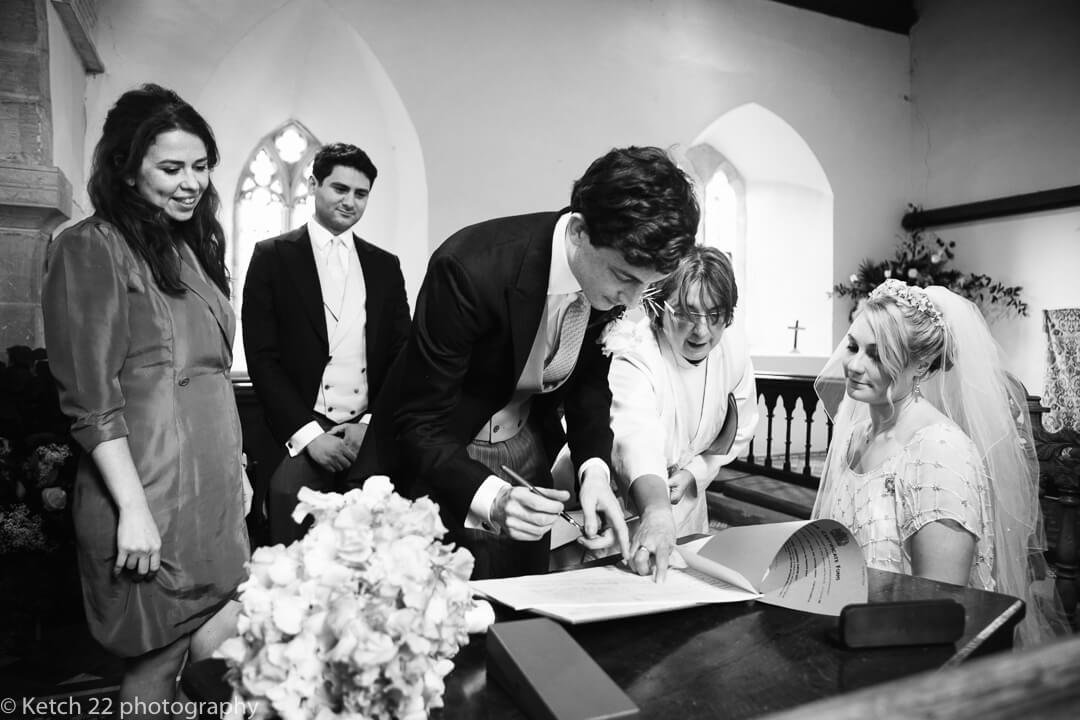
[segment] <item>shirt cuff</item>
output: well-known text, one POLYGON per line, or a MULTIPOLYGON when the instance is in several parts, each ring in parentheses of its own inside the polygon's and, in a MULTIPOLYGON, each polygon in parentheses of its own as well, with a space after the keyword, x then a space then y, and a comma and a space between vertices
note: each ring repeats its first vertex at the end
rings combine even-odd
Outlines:
POLYGON ((697 455, 688 462, 682 469, 688 471, 693 477, 698 486, 705 480, 709 469, 705 460, 702 456, 697 455))
POLYGON ((303 426, 292 435, 286 443, 286 447, 290 457, 296 457, 317 437, 321 435, 324 431, 320 424, 316 421, 312 421, 303 426))
POLYGON ((372 417, 372 413, 365 413, 358 422, 366 426, 370 424, 372 417))
POLYGON ((577 478, 577 488, 580 489, 586 469, 598 464, 602 470, 606 477, 613 493, 617 496, 619 493, 619 487, 613 482, 608 464, 598 457, 593 457, 585 461, 580 467, 577 478))
POLYGON ((464 524, 465 529, 478 529, 497 535, 500 531, 500 527, 491 519, 491 510, 499 494, 504 487, 509 487, 508 483, 496 476, 490 475, 483 482, 472 498, 469 512, 466 517, 464 524))

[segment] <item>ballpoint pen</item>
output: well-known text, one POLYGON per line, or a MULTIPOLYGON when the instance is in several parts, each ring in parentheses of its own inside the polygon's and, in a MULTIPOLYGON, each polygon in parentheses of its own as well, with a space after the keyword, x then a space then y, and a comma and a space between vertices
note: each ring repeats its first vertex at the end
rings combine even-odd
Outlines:
MULTIPOLYGON (((518 485, 527 489, 538 496, 545 497, 536 487, 523 477, 510 468, 505 465, 500 465, 501 469, 518 485)), ((564 510, 559 513, 562 518, 577 528, 583 535, 585 532, 585 527, 564 510)))
MULTIPOLYGON (((501 469, 517 484, 522 487, 526 488, 535 494, 543 496, 536 487, 519 474, 505 465, 500 465, 501 469)), ((559 513, 562 518, 577 528, 583 534, 585 534, 585 527, 564 510, 559 513)), ((635 514, 628 517, 624 518, 625 523, 629 523, 640 519, 640 514, 635 514)), ((609 526, 604 525, 598 530, 598 534, 602 534, 609 526)))

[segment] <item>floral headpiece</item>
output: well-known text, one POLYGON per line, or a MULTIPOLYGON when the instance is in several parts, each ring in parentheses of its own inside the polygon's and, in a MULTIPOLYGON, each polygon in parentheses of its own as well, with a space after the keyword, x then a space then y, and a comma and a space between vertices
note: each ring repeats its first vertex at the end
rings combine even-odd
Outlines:
POLYGON ((929 317, 932 323, 937 327, 944 328, 944 319, 941 313, 935 306, 922 288, 910 286, 898 279, 887 279, 876 287, 869 295, 869 299, 872 300, 883 297, 891 297, 898 303, 914 309, 929 317))

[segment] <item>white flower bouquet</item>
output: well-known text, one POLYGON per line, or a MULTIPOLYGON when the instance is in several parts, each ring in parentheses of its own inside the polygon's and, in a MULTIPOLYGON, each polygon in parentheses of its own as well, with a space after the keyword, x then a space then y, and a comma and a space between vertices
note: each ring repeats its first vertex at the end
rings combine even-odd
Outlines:
POLYGON ((489 604, 473 600, 467 581, 474 565, 471 553, 439 542, 446 532, 435 504, 426 497, 412 502, 396 495, 387 477, 372 477, 361 488, 342 495, 301 489, 294 520, 314 515, 314 524, 303 538, 289 546, 259 547, 252 556, 249 579, 241 585, 238 636, 227 640, 216 652, 229 664, 229 679, 240 698, 257 707, 255 718, 279 717, 283 720, 346 718, 410 719, 427 717, 429 710, 442 706, 444 678, 454 667, 451 659, 468 639, 468 630, 483 628, 494 619, 489 604))

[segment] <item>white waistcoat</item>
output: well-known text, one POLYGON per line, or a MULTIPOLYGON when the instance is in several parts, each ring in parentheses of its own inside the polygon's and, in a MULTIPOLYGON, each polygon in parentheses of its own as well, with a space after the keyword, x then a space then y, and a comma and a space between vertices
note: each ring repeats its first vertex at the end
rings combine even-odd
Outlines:
POLYGON ((349 266, 345 290, 340 311, 340 320, 336 320, 324 303, 324 311, 329 342, 329 360, 323 373, 314 409, 337 423, 354 420, 364 414, 368 406, 368 393, 366 351, 366 290, 362 270, 354 246, 349 254, 349 266))

